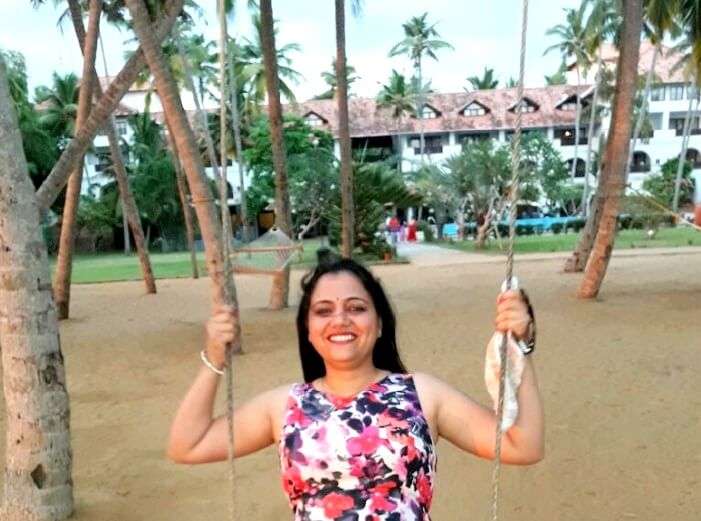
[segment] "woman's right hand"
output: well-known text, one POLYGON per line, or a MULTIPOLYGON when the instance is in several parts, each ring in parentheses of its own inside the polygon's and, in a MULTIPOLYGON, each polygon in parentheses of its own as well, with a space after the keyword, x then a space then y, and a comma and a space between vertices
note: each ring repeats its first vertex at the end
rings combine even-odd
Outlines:
POLYGON ((220 305, 215 308, 211 317, 206 324, 206 352, 208 360, 215 366, 221 369, 226 365, 226 352, 227 346, 235 341, 239 333, 238 320, 238 313, 232 306, 220 305))

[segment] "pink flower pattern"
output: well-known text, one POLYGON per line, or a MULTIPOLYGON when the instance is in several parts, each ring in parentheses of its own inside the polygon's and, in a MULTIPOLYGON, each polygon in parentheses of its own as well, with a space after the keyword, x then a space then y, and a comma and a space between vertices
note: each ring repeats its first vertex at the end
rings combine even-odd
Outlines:
POLYGON ((309 384, 293 385, 288 401, 279 450, 283 486, 297 521, 430 521, 429 513, 433 492, 436 456, 428 425, 421 408, 412 375, 391 374, 350 398, 340 398, 326 395, 309 384))

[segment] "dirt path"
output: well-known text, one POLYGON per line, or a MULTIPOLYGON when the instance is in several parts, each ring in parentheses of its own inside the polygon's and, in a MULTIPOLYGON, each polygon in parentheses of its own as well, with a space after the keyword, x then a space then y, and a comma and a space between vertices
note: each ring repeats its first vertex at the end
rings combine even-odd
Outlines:
MULTIPOLYGON (((701 327, 701 271, 698 254, 613 259, 600 302, 581 302, 572 297, 580 277, 559 275, 560 260, 521 264, 516 270, 531 291, 539 318, 539 344, 536 361, 547 414, 547 458, 537 466, 503 470, 503 519, 576 521, 589 520, 653 520, 696 521, 701 511, 701 327)), ((61 332, 69 379, 75 461, 76 521, 208 521, 228 519, 229 488, 225 464, 191 467, 176 466, 164 460, 163 449, 171 416, 199 365, 197 354, 202 342, 202 324, 208 313, 208 281, 159 281, 159 295, 143 296, 140 282, 74 286, 73 319, 62 324, 61 332)), ((489 336, 495 291, 503 275, 503 267, 495 263, 424 268, 408 265, 377 267, 398 311, 400 347, 410 368, 436 374, 483 402, 487 397, 482 380, 483 348, 489 336)), ((262 309, 267 300, 268 280, 243 276, 238 280, 243 309, 245 355, 237 359, 236 395, 239 401, 277 384, 300 380, 293 325, 295 309, 273 314, 262 309)), ((439 444, 439 471, 433 518, 438 521, 486 518, 490 494, 491 463, 461 454, 444 441, 439 444)), ((238 462, 238 520, 280 521, 291 518, 279 484, 275 450, 269 449, 238 462)))

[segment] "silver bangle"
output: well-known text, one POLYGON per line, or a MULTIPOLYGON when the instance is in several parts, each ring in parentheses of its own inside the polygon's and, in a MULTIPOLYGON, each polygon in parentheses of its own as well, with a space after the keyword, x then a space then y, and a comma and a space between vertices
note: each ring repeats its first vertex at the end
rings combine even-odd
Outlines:
POLYGON ((207 357, 206 352, 207 351, 203 349, 200 353, 200 357, 205 366, 218 375, 224 375, 224 371, 215 367, 210 361, 207 357))

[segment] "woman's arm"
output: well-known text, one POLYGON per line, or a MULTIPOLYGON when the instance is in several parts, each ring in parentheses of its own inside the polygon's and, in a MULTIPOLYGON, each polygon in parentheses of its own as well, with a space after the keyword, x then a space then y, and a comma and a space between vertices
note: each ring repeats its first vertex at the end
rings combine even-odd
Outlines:
MULTIPOLYGON (((228 430, 227 419, 224 415, 213 419, 214 403, 220 376, 203 365, 178 409, 171 428, 167 452, 168 457, 178 463, 196 464, 227 460, 228 455, 228 430)), ((254 398, 235 410, 234 417, 234 456, 239 457, 261 449, 273 443, 273 415, 279 412, 281 400, 285 401, 289 386, 264 393, 254 398)), ((234 340, 236 318, 230 308, 223 307, 217 310, 207 325, 207 357, 214 366, 220 368, 224 366, 224 354, 227 343, 234 340)))
MULTIPOLYGON (((493 459, 497 423, 495 413, 490 409, 479 404, 448 384, 427 375, 417 375, 420 390, 432 405, 433 415, 438 434, 460 448, 481 457, 493 459)), ((516 422, 504 435, 502 440, 501 459, 504 463, 517 464, 531 464, 540 461, 544 456, 544 419, 543 408, 531 354, 525 360, 523 375, 517 396, 519 412, 516 422)), ((511 331, 521 338, 528 331, 530 319, 527 307, 519 292, 511 291, 499 296, 497 303, 497 316, 494 325, 499 332, 511 331)))

